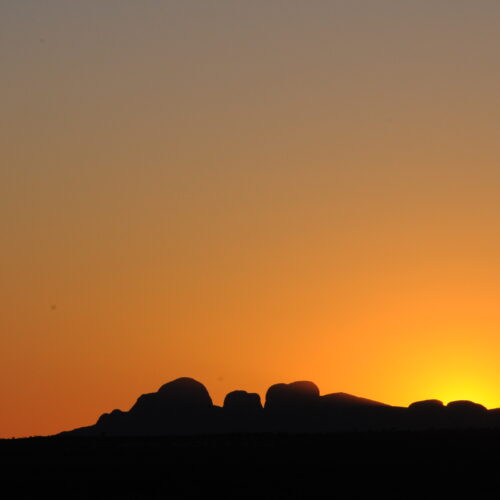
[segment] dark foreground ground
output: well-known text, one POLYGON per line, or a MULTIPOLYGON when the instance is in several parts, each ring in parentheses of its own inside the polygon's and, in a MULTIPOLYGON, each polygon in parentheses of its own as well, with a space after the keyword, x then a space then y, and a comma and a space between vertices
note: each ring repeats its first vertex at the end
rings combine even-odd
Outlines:
POLYGON ((500 431, 477 430, 460 431, 382 432, 294 435, 275 434, 145 438, 67 438, 59 437, 0 440, 0 464, 2 490, 10 492, 2 498, 104 498, 108 499, 177 498, 362 498, 451 498, 455 497, 482 498, 500 498, 500 431))

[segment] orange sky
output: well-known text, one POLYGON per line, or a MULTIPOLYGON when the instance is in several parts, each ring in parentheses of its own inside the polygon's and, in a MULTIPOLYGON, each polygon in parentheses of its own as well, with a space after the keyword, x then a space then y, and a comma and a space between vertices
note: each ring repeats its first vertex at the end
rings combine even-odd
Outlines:
POLYGON ((79 2, 25 0, 0 4, 0 37, 2 124, 0 138, 0 225, 2 229, 0 304, 0 437, 47 434, 93 423, 104 411, 129 408, 138 396, 182 375, 203 381, 218 404, 228 391, 238 388, 264 393, 269 384, 304 379, 315 380, 323 393, 343 391, 401 406, 422 398, 472 399, 491 407, 500 406, 500 257, 499 204, 500 4, 494 0, 379 1, 173 1, 91 0, 79 2))

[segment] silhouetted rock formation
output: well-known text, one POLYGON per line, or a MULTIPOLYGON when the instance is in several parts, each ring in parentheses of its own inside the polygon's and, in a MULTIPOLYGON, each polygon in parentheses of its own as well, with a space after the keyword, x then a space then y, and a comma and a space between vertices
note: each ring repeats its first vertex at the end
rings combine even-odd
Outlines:
POLYGON ((360 408, 371 407, 375 406, 379 407, 381 406, 386 407, 390 406, 383 403, 360 397, 354 396, 343 392, 334 393, 325 395, 321 397, 322 404, 331 408, 360 408))
POLYGON ((325 395, 320 398, 321 417, 320 421, 321 429, 326 432, 332 429, 347 431, 352 430, 390 429, 399 427, 398 417, 402 408, 395 407, 376 401, 351 395, 346 393, 339 392, 325 395))
POLYGON ((428 400, 418 401, 409 405, 406 417, 406 423, 409 428, 419 429, 440 428, 444 428, 450 425, 446 407, 444 406, 443 402, 435 399, 430 399, 428 400))
POLYGON ((97 421, 96 425, 102 425, 100 426, 108 425, 113 424, 111 423, 117 422, 121 419, 126 415, 126 413, 118 409, 114 409, 111 413, 105 413, 99 417, 98 421, 97 421))
POLYGON ((239 390, 227 394, 222 408, 215 406, 205 386, 192 378, 179 378, 162 386, 157 392, 142 395, 127 413, 118 409, 102 415, 95 425, 63 433, 71 435, 104 435, 131 436, 266 432, 326 432, 360 430, 390 430, 478 428, 500 428, 500 409, 488 410, 482 405, 468 401, 453 401, 446 406, 439 400, 426 400, 413 403, 407 408, 394 406, 340 392, 321 396, 318 388, 313 382, 305 381, 274 384, 267 390, 264 408, 258 394, 239 390))
POLYGON ((94 426, 80 429, 80 433, 87 434, 120 435, 160 435, 211 432, 216 429, 215 420, 215 414, 218 408, 213 405, 210 395, 204 385, 194 379, 183 377, 165 384, 156 392, 141 395, 127 413, 116 409, 110 414, 103 414, 94 426))
POLYGON ((486 413, 487 409, 482 405, 470 401, 462 400, 454 401, 448 403, 447 408, 454 412, 466 414, 471 415, 482 415, 486 413))
POLYGON ((453 427, 475 427, 479 426, 484 427, 488 427, 488 411, 484 406, 470 401, 464 401, 451 401, 446 407, 448 420, 448 424, 453 427))
POLYGON ((313 382, 305 381, 300 381, 287 384, 281 383, 271 386, 266 393, 265 409, 274 410, 284 411, 292 409, 300 409, 308 407, 319 401, 319 389, 313 382))
POLYGON ((184 412, 191 412, 211 408, 213 405, 210 395, 204 385, 191 378, 184 377, 165 384, 155 393, 151 393, 140 396, 135 404, 130 410, 130 414, 137 415, 146 415, 155 416, 161 413, 168 413, 173 410, 184 412))
POLYGON ((240 390, 229 392, 225 397, 223 407, 219 417, 219 427, 226 432, 242 433, 249 432, 259 432, 265 430, 265 426, 263 420, 263 409, 259 395, 255 393, 250 393, 240 390))
POLYGON ((251 393, 241 390, 236 390, 227 394, 224 400, 223 408, 228 411, 241 413, 248 412, 257 412, 262 410, 262 406, 260 396, 255 393, 251 393))
POLYGON ((418 412, 429 412, 444 411, 444 405, 442 401, 434 399, 430 399, 416 402, 410 404, 408 408, 413 411, 418 412))

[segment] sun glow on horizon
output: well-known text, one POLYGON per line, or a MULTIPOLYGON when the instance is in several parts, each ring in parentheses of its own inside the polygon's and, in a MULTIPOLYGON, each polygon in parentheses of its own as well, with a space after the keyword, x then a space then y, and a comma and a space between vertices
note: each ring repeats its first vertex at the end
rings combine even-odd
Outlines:
POLYGON ((499 392, 497 387, 493 382, 494 378, 486 375, 484 368, 479 362, 475 369, 448 368, 435 375, 432 380, 427 381, 427 399, 437 399, 442 401, 445 405, 452 401, 462 400, 466 400, 478 403, 490 409, 499 407, 499 392))

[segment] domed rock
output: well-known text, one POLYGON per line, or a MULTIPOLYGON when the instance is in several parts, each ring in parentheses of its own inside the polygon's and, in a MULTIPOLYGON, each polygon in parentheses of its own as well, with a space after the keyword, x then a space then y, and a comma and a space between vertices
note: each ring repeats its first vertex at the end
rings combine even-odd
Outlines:
POLYGON ((278 403, 278 404, 287 399, 289 392, 287 384, 283 383, 278 383, 270 386, 266 393, 265 404, 265 408, 268 408, 274 404, 278 403))
POLYGON ((466 400, 459 400, 453 401, 448 403, 447 408, 453 412, 457 412, 471 414, 479 414, 486 413, 487 409, 483 405, 466 400))
POLYGON ((181 405, 191 407, 208 408, 213 406, 212 400, 205 386, 201 383, 191 378, 183 377, 162 385, 158 391, 163 401, 170 401, 177 406, 181 405))
POLYGON ((261 410, 262 408, 261 400, 259 395, 255 393, 248 393, 247 391, 239 390, 229 392, 224 399, 223 408, 230 411, 239 412, 252 412, 261 410))
POLYGON ((307 381, 296 381, 287 385, 290 389, 297 397, 310 398, 315 398, 319 397, 320 393, 319 388, 313 382, 307 381))
POLYGON ((101 415, 96 423, 96 425, 110 425, 116 423, 120 418, 121 420, 125 414, 126 413, 118 409, 114 409, 111 413, 105 413, 101 415))
POLYGON ((413 411, 420 411, 424 412, 431 411, 439 411, 444 409, 444 405, 442 401, 435 399, 430 399, 428 400, 424 400, 411 403, 408 408, 413 411))
POLYGON ((213 404, 210 396, 204 385, 194 379, 183 377, 165 384, 155 393, 145 394, 139 397, 136 403, 130 410, 131 413, 160 413, 167 410, 188 411, 202 410, 212 408, 213 404))
POLYGON ((454 427, 475 426, 481 426, 487 423, 488 415, 487 409, 482 405, 469 401, 459 400, 450 402, 446 407, 448 418, 451 423, 454 427))
POLYGON ((310 406, 319 400, 319 389, 313 382, 307 381, 300 381, 287 384, 281 383, 271 386, 266 393, 265 409, 270 409, 283 410, 291 408, 310 406))

